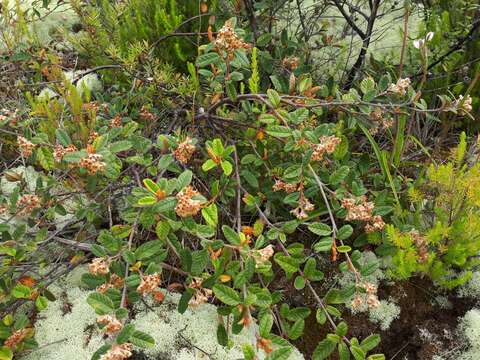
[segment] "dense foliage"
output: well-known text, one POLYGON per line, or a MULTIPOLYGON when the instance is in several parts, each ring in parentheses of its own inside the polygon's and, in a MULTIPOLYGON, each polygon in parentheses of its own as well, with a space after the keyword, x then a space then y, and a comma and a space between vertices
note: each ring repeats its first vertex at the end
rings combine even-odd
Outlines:
MULTIPOLYGON (((272 17, 284 17, 290 2, 262 1, 70 1, 75 31, 64 34, 67 47, 43 44, 31 37, 28 23, 42 21, 57 4, 34 2, 30 10, 4 2, 2 26, 5 73, 21 74, 13 92, 6 92, 0 122, 2 168, 0 200, 0 292, 1 296, 0 359, 18 358, 35 347, 35 317, 57 298, 48 287, 77 266, 88 266, 81 281, 92 290, 87 299, 106 340, 91 359, 127 359, 135 349, 152 347, 156 339, 135 327, 135 305, 146 301, 163 302, 166 292, 180 291, 179 313, 207 302, 216 304, 219 316, 217 339, 222 346, 232 346, 231 336, 245 329, 254 334, 253 342, 243 344, 244 359, 287 359, 313 311, 317 322, 329 330, 311 355, 314 360, 326 359, 336 351, 340 359, 385 359, 375 349, 381 340, 377 333, 360 338, 350 335, 345 312, 363 306, 375 310, 380 304, 378 289, 368 278, 383 267, 392 282, 420 275, 430 277, 441 292, 468 283, 477 268, 480 243, 479 141, 474 137, 477 126, 480 71, 474 52, 479 46, 478 3, 462 1, 454 8, 443 2, 423 6, 424 15, 417 38, 403 30, 401 60, 366 58, 375 21, 385 16, 384 4, 375 0, 358 8, 326 3, 324 11, 339 10, 363 45, 342 76, 330 71, 341 63, 334 60, 322 68, 317 45, 335 53, 339 48, 350 49, 339 37, 309 33, 305 22, 316 18, 298 2, 300 36, 293 31, 291 22, 272 24, 272 17), (292 292, 309 293, 316 303, 314 308, 291 301, 292 292), (341 286, 332 279, 347 273, 354 278, 353 285, 341 286), (366 30, 359 29, 355 14, 366 18, 366 30), (374 251, 381 261, 363 259, 366 251, 374 251), (457 17, 464 16, 472 27, 458 26, 457 17)), ((407 4, 402 9, 405 24, 418 5, 407 4)))

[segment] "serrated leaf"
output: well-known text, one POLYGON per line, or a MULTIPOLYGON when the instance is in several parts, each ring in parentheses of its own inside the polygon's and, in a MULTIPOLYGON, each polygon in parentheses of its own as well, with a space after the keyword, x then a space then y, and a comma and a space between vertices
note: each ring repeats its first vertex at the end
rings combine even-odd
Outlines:
POLYGON ((122 140, 111 144, 109 148, 112 153, 116 153, 128 150, 132 147, 132 143, 130 141, 126 140, 122 140))
POLYGON ((260 319, 259 324, 259 328, 260 336, 264 338, 268 337, 272 328, 274 319, 273 318, 272 314, 271 314, 267 312, 260 319))
POLYGON ((332 354, 336 347, 336 343, 333 342, 328 339, 325 339, 318 343, 318 344, 313 354, 312 355, 312 360, 322 360, 327 358, 332 354))
POLYGON ((342 226, 338 231, 337 234, 337 238, 341 240, 345 240, 350 237, 353 233, 353 229, 352 226, 347 224, 347 225, 342 226))
POLYGON ((101 315, 106 314, 113 311, 114 309, 114 305, 112 300, 107 296, 103 294, 96 292, 94 292, 88 296, 87 301, 88 304, 93 307, 96 312, 101 315))
POLYGON ((41 166, 46 170, 50 170, 54 169, 55 165, 53 154, 51 150, 47 148, 39 148, 37 152, 37 158, 41 166))
POLYGON ((330 226, 328 224, 320 223, 316 222, 318 223, 313 223, 308 226, 308 229, 313 233, 320 236, 327 236, 331 234, 332 230, 330 226))
POLYGON ((270 135, 275 137, 282 138, 290 137, 292 134, 292 130, 289 128, 284 126, 276 125, 272 125, 267 128, 266 133, 270 135))
POLYGON ((212 226, 215 227, 218 225, 218 211, 217 207, 215 203, 211 203, 209 206, 202 208, 201 212, 203 217, 207 224, 212 226))
POLYGON ((145 243, 139 246, 135 251, 135 257, 139 260, 144 260, 149 258, 159 253, 163 250, 163 242, 159 240, 154 240, 145 243))
POLYGON ((57 140, 61 145, 66 147, 72 143, 71 139, 66 131, 58 128, 58 129, 55 130, 56 138, 57 140))
POLYGON ((131 334, 130 338, 130 342, 136 346, 137 346, 141 348, 151 348, 155 346, 155 340, 149 335, 143 332, 136 330, 131 334))
POLYGON ((233 245, 235 245, 237 246, 241 244, 239 234, 230 227, 227 225, 223 225, 222 228, 223 233, 228 242, 229 242, 233 245))
POLYGON ((178 176, 176 186, 177 190, 180 191, 186 187, 191 183, 193 175, 192 171, 188 170, 185 170, 183 173, 178 176))
POLYGON ((379 334, 372 334, 366 338, 360 343, 360 347, 366 352, 368 352, 372 350, 379 345, 381 339, 379 334))
POLYGON ((234 306, 238 305, 241 301, 239 294, 233 289, 227 286, 219 284, 215 284, 213 288, 213 291, 216 297, 221 301, 226 304, 230 306, 234 306))
POLYGON ((209 53, 203 54, 198 57, 196 61, 196 65, 199 67, 204 67, 208 65, 216 63, 220 61, 220 57, 217 53, 213 52, 211 52, 209 53))
POLYGON ((355 345, 351 345, 353 346, 350 346, 350 350, 355 359, 356 360, 364 360, 366 356, 366 354, 364 350, 360 347, 355 345))

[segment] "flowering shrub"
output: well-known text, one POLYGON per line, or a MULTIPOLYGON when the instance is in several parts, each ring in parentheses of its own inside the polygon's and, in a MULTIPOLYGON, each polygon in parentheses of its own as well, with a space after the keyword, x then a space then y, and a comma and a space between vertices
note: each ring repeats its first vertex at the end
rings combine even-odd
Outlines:
MULTIPOLYGON (((404 214, 403 177, 391 171, 399 167, 405 139, 400 135, 408 117, 431 113, 408 78, 364 78, 357 87, 341 92, 334 83, 317 85, 309 75, 299 72, 301 60, 293 55, 282 58, 283 75, 267 81, 261 71, 263 51, 245 39, 232 18, 214 33, 209 26, 208 43, 199 47, 195 64, 187 64, 191 77, 172 76, 168 67, 155 78, 137 79, 159 68, 159 62, 125 54, 117 57, 122 77, 128 78, 136 66, 137 73, 129 86, 103 95, 85 86, 80 91, 53 60, 43 68, 58 96, 41 98, 28 94, 30 114, 3 118, 6 145, 19 163, 35 166, 40 174, 33 185, 23 174, 5 170, 4 177, 14 188, 0 195, 2 273, 0 283, 2 299, 1 358, 9 359, 36 346, 28 315, 16 313, 19 305, 31 305, 28 314, 45 309, 55 298, 47 286, 80 264, 87 263, 89 272, 81 279, 92 291, 87 298, 106 342, 91 355, 93 360, 118 360, 130 358, 136 349, 153 347, 156 339, 135 327, 134 305, 147 301, 162 304, 168 291, 180 291, 179 313, 208 302, 218 305, 217 337, 220 344, 228 347, 230 337, 248 327, 254 334, 253 341, 243 345, 244 359, 286 359, 293 352, 292 343, 301 337, 312 308, 285 303, 290 291, 306 291, 315 299, 315 320, 330 331, 317 345, 311 358, 321 360, 338 351, 339 359, 385 359, 374 351, 381 339, 377 333, 359 339, 351 335, 343 315, 344 307, 378 309, 385 304, 375 284, 366 279, 378 269, 378 261, 364 261, 362 251, 371 246, 393 259, 392 275, 407 278, 420 270, 447 287, 461 284, 451 269, 469 270, 474 267, 479 244, 469 240, 478 233, 478 193, 470 189, 478 180, 478 165, 464 167, 465 139, 459 145, 453 163, 429 168, 426 185, 435 189, 435 221, 426 225, 422 216, 433 200, 411 188, 416 229, 404 214), (169 96, 168 110, 179 104, 165 125, 161 109, 131 98, 136 89, 140 98, 151 98, 160 90, 169 96), (326 260, 354 278, 352 283, 324 290, 321 283, 335 275, 331 267, 323 269, 326 260), (376 140, 393 137, 391 160, 376 140), (365 144, 369 144, 379 164, 372 162, 365 144), (285 278, 291 290, 278 286, 279 278, 285 278), (59 227, 57 216, 68 216, 68 221, 59 227), (389 135, 395 124, 395 137, 389 135)), ((442 98, 442 106, 434 111, 467 115, 472 109, 470 97, 456 99, 442 98)), ((398 316, 397 308, 391 307, 389 320, 398 316)), ((143 55, 145 48, 134 48, 132 52, 143 55)), ((181 25, 170 8, 173 24, 181 25)))

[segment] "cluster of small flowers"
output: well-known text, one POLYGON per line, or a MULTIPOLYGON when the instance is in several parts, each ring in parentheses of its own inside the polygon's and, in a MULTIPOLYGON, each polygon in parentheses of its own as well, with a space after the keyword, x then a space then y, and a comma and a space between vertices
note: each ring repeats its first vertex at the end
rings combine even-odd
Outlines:
POLYGON ((232 54, 234 50, 239 49, 247 49, 251 48, 251 45, 245 42, 236 34, 231 21, 226 21, 223 27, 217 31, 217 37, 215 41, 215 45, 218 50, 225 50, 228 54, 232 54))
POLYGON ((56 162, 61 162, 66 154, 75 152, 77 149, 75 145, 71 144, 66 147, 63 147, 63 146, 59 144, 55 146, 54 153, 54 158, 56 162))
POLYGON ((88 144, 92 144, 96 139, 97 137, 98 139, 99 134, 95 131, 91 131, 89 135, 88 142, 88 144))
POLYGON ((124 284, 124 280, 116 274, 112 274, 108 283, 103 284, 98 287, 97 287, 96 291, 100 292, 101 293, 105 293, 108 289, 113 288, 119 289, 123 288, 124 284))
POLYGON ((111 129, 113 128, 117 128, 122 126, 122 116, 119 114, 116 115, 116 116, 112 118, 109 124, 109 128, 111 129))
POLYGON ((183 142, 179 143, 177 148, 173 151, 173 154, 176 159, 183 164, 189 163, 188 162, 196 150, 196 146, 192 143, 192 139, 188 136, 183 142))
POLYGON ((417 231, 413 230, 409 232, 417 249, 418 257, 420 263, 425 263, 428 259, 428 250, 427 239, 423 236, 417 231))
POLYGON ((98 172, 104 171, 106 164, 102 161, 104 157, 100 154, 98 154, 90 152, 87 156, 81 159, 80 158, 79 166, 86 169, 87 169, 89 175, 94 175, 98 172))
POLYGON ((18 109, 11 111, 5 108, 4 108, 0 110, 0 122, 2 122, 10 118, 11 119, 11 124, 13 125, 17 122, 18 110, 18 109))
POLYGON ((36 148, 36 144, 34 144, 25 138, 21 136, 18 136, 17 139, 18 146, 23 157, 28 157, 32 154, 34 149, 36 148))
POLYGON ((298 190, 298 184, 285 183, 284 181, 277 179, 276 178, 275 183, 272 188, 275 192, 282 190, 283 190, 288 193, 292 193, 298 190))
POLYGON ((341 139, 333 135, 329 136, 322 136, 320 139, 320 143, 312 145, 313 155, 312 153, 311 160, 314 161, 321 161, 325 153, 330 154, 334 152, 337 146, 341 143, 341 139))
MULTIPOLYGON (((377 295, 377 286, 371 283, 366 282, 360 285, 360 286, 364 288, 366 292, 366 302, 370 309, 371 308, 377 308, 380 304, 380 302, 377 295)), ((357 308, 364 304, 364 299, 361 295, 357 294, 354 298, 351 304, 352 308, 356 309, 357 308)))
POLYGON ((387 91, 400 95, 405 95, 407 90, 411 83, 411 82, 409 78, 399 78, 396 84, 390 84, 387 90, 387 91))
POLYGON ((31 333, 31 329, 27 328, 26 328, 21 329, 16 331, 5 340, 3 345, 8 348, 13 349, 20 343, 31 333))
POLYGON ((287 57, 282 60, 282 66, 287 69, 291 71, 293 71, 297 69, 299 65, 300 59, 297 57, 287 57))
POLYGON ((0 204, 0 215, 2 215, 8 212, 9 207, 8 204, 0 204))
POLYGON ((96 258, 92 260, 92 261, 89 265, 89 271, 91 274, 98 275, 104 275, 109 273, 110 260, 106 258, 96 258))
POLYGON ((380 127, 381 130, 385 130, 393 126, 393 119, 391 118, 385 118, 382 110, 380 107, 376 107, 369 115, 370 119, 373 121, 374 125, 370 130, 371 135, 375 135, 378 131, 380 127))
POLYGON ((114 344, 108 352, 104 354, 100 357, 100 360, 122 360, 127 359, 132 356, 132 351, 133 347, 132 344, 128 343, 124 343, 122 344, 114 344))
POLYGON ((202 287, 202 279, 200 278, 195 277, 189 285, 188 287, 196 290, 189 302, 189 306, 196 307, 207 302, 213 295, 213 294, 212 290, 208 289, 202 287))
POLYGON ((156 115, 154 114, 150 111, 148 109, 146 106, 142 106, 142 107, 140 110, 139 115, 142 120, 151 121, 157 120, 156 119, 156 115))
POLYGON ((82 105, 82 109, 83 111, 98 112, 100 105, 96 102, 87 102, 89 103, 85 103, 82 105))
POLYGON ((268 261, 274 254, 274 249, 272 245, 270 244, 264 248, 253 252, 252 257, 255 259, 257 266, 262 264, 268 261))
POLYGON ((472 99, 470 95, 467 95, 465 99, 464 99, 463 95, 460 95, 458 99, 454 101, 453 106, 454 108, 458 110, 460 114, 463 114, 471 112, 473 108, 472 105, 472 99))
POLYGON ((18 210, 17 215, 22 216, 26 216, 30 214, 34 209, 40 207, 40 198, 36 195, 28 194, 26 194, 21 196, 18 200, 16 204, 16 206, 18 210))
POLYGON ((197 214, 201 210, 202 206, 202 202, 198 200, 194 200, 193 197, 201 195, 200 193, 192 188, 192 186, 188 186, 176 195, 178 201, 176 206, 175 211, 178 216, 183 217, 193 216, 197 214))
POLYGON ((382 230, 384 228, 385 224, 382 217, 379 215, 373 215, 374 206, 373 202, 368 202, 366 196, 361 196, 358 205, 356 200, 352 198, 346 198, 342 199, 341 203, 344 208, 348 210, 346 218, 347 221, 364 221, 368 223, 365 226, 365 231, 369 233, 382 230))
POLYGON ((122 322, 117 319, 116 317, 109 315, 102 315, 97 318, 97 323, 100 324, 105 325, 103 328, 106 334, 112 335, 120 331, 123 327, 123 326, 122 322))
POLYGON ((294 209, 290 211, 296 218, 301 220, 304 219, 308 218, 308 216, 307 212, 313 211, 314 210, 314 206, 304 195, 301 191, 300 196, 297 208, 294 209))
POLYGON ((272 341, 268 339, 259 337, 257 339, 257 347, 261 349, 266 353, 269 354, 269 353, 273 352, 272 343, 272 341))
POLYGON ((140 284, 137 288, 137 292, 138 292, 143 295, 150 294, 152 293, 160 286, 161 282, 161 278, 160 274, 156 273, 153 274, 144 276, 143 275, 140 284))

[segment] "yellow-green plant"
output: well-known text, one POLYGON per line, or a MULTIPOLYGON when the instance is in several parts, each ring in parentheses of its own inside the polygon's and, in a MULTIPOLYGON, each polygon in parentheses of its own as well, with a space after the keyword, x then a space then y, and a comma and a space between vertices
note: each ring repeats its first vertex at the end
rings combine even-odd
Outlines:
POLYGON ((389 241, 397 248, 393 258, 394 267, 391 272, 395 277, 408 278, 416 272, 427 274, 443 287, 450 288, 466 283, 472 274, 472 268, 478 264, 478 254, 480 250, 480 169, 478 162, 478 154, 473 153, 467 156, 466 134, 462 133, 458 147, 454 149, 448 162, 438 165, 433 164, 427 169, 425 181, 410 189, 411 206, 415 211, 407 218, 412 225, 388 226, 387 230, 389 241))

